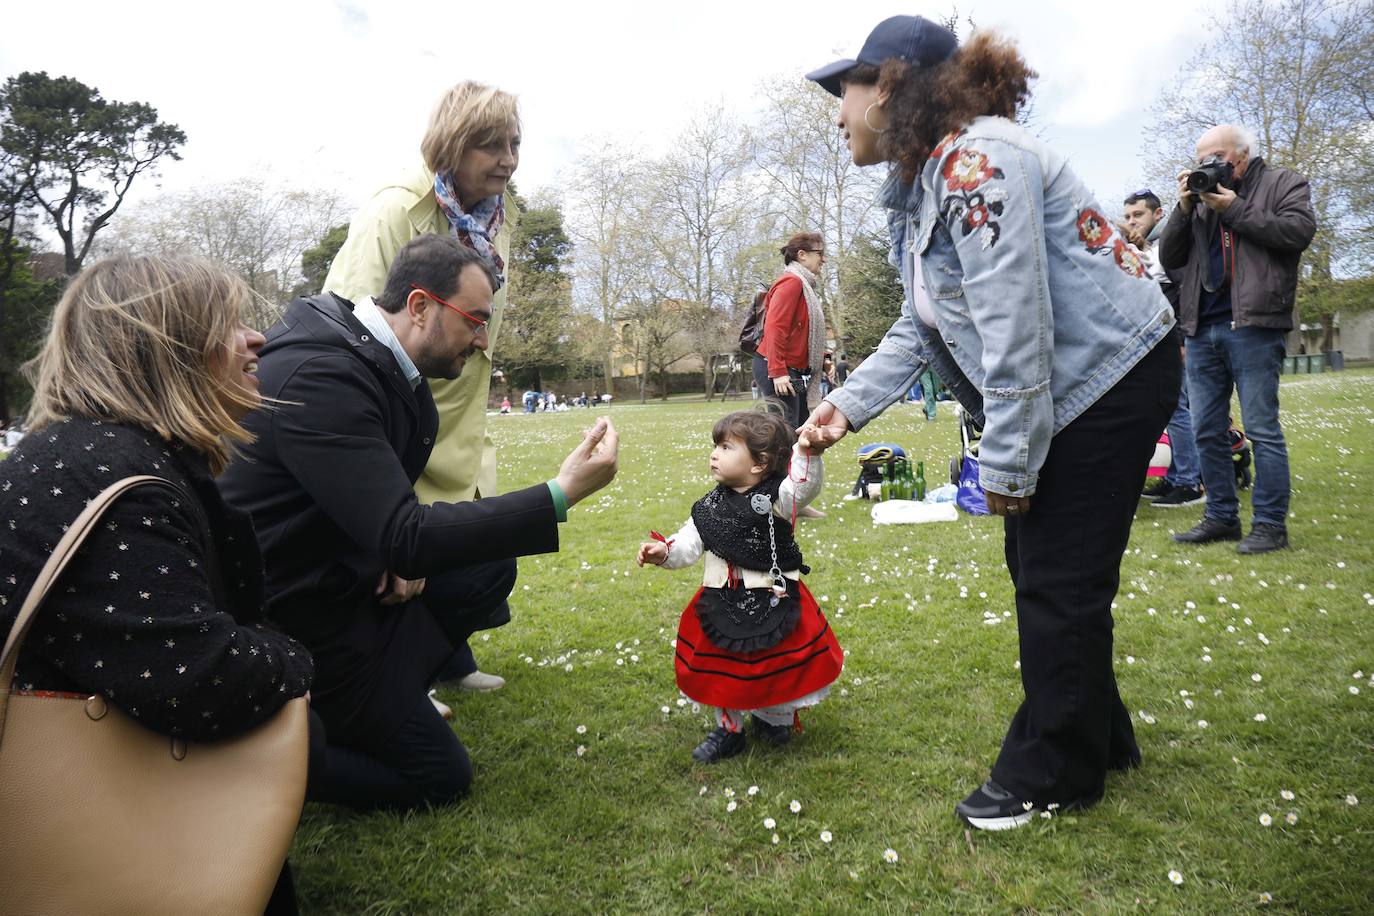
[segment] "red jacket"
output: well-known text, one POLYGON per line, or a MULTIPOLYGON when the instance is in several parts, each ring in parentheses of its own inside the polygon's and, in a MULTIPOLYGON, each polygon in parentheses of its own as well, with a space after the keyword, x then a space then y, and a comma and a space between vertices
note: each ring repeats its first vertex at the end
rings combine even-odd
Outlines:
POLYGON ((809 366, 809 313, 804 296, 801 279, 792 273, 785 273, 771 286, 764 304, 766 311, 764 334, 759 352, 768 362, 768 378, 786 378, 788 368, 806 370, 809 366))

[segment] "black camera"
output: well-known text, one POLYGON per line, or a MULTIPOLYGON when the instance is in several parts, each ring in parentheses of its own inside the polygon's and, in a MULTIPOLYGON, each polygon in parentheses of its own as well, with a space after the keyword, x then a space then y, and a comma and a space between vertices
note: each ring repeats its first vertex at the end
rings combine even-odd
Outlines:
POLYGON ((1194 194, 1206 193, 1215 191, 1219 185, 1224 185, 1230 182, 1234 173, 1234 169, 1231 163, 1218 156, 1210 156, 1200 162, 1197 168, 1189 173, 1187 177, 1187 189, 1194 194))

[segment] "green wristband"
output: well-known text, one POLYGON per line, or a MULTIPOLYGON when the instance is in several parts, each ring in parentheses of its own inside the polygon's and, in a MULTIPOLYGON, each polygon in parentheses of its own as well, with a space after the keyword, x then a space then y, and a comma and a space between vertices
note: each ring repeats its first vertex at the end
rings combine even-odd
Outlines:
POLYGON ((552 479, 546 482, 554 503, 557 521, 560 523, 566 522, 568 515, 568 506, 566 496, 562 489, 556 481, 552 479))

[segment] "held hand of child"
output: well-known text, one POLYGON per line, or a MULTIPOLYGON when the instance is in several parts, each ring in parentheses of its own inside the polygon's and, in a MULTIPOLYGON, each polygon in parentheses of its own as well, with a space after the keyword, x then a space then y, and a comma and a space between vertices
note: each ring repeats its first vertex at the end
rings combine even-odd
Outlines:
POLYGON ((660 541, 642 542, 637 557, 637 564, 641 567, 647 562, 660 566, 666 561, 669 551, 668 545, 660 541))
POLYGON ((810 454, 819 454, 835 442, 837 438, 829 436, 825 430, 813 423, 807 422, 798 429, 798 444, 810 454))

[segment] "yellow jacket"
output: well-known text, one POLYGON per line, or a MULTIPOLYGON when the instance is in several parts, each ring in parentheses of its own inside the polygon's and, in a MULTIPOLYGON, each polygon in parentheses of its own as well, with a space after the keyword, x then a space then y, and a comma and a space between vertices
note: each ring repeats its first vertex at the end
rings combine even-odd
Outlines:
MULTIPOLYGON (((506 286, 494 295, 492 318, 488 327, 489 351, 473 353, 459 379, 430 381, 441 424, 429 462, 414 488, 421 502, 456 502, 497 495, 495 448, 487 432, 486 415, 492 365, 489 353, 495 346, 506 301, 506 286)), ((450 227, 433 194, 435 175, 423 164, 406 178, 381 188, 355 214, 346 240, 332 264, 323 287, 351 301, 381 294, 391 262, 402 245, 422 234, 449 234, 450 227)), ((510 237, 515 208, 507 197, 506 222, 495 241, 500 256, 509 264, 510 237)))

